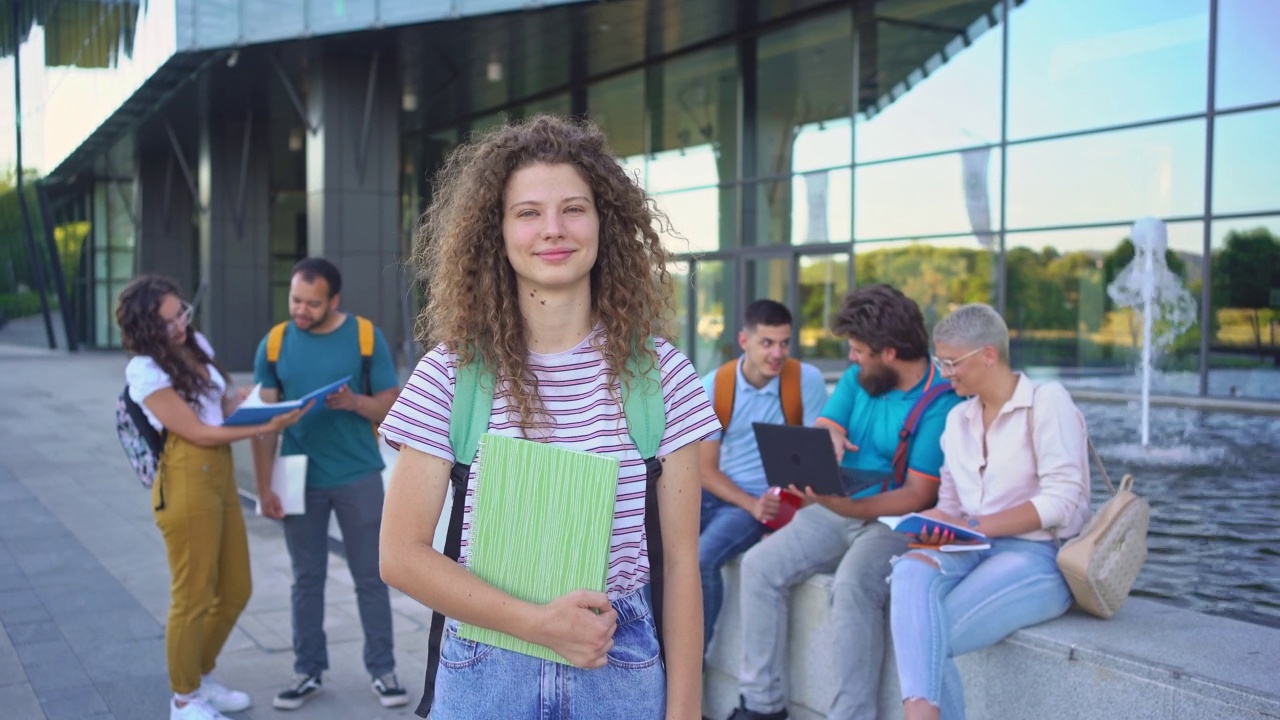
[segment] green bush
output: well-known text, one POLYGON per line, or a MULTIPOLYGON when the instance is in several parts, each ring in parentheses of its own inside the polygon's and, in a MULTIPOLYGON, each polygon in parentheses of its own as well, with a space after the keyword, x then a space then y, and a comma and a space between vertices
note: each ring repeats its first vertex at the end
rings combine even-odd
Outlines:
MULTIPOLYGON (((34 292, 22 292, 18 293, 0 293, 0 314, 10 320, 39 314, 41 310, 39 295, 34 292)), ((51 307, 56 303, 51 303, 51 307)))

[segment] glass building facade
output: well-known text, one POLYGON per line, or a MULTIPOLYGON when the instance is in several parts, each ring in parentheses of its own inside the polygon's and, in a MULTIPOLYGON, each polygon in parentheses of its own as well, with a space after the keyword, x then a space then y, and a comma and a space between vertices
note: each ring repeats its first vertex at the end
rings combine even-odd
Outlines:
MULTIPOLYGON (((221 46, 223 54, 192 73, 226 74, 235 48, 242 66, 258 51, 275 54, 263 92, 270 160, 269 241, 256 260, 270 277, 272 314, 279 315, 289 265, 306 251, 314 135, 292 112, 307 103, 309 51, 353 46, 385 52, 368 75, 395 86, 399 200, 392 223, 407 257, 413 224, 430 199, 430 177, 453 146, 498 122, 544 112, 586 116, 604 128, 614 149, 671 220, 662 233, 676 260, 678 343, 704 372, 735 354, 740 311, 753 299, 771 296, 796 313, 798 355, 834 372, 845 365, 845 344, 828 331, 830 316, 849 287, 889 282, 920 302, 930 325, 961 302, 986 301, 1002 309, 1012 331, 1014 364, 1105 386, 1129 375, 1140 343, 1136 313, 1113 302, 1106 289, 1134 256, 1129 227, 1140 217, 1155 216, 1168 225, 1168 266, 1197 305, 1197 321, 1177 336, 1162 357, 1161 389, 1172 393, 1280 398, 1280 156, 1280 7, 1269 0, 629 0, 583 3, 464 2, 461 14, 448 3, 306 2, 280 17, 316 36, 256 46, 255 3, 176 3, 178 58, 221 46)), ((94 263, 81 263, 81 281, 104 297, 85 319, 99 345, 114 344, 104 304, 131 267, 128 206, 131 166, 114 144, 94 157, 102 170, 91 191, 62 202, 77 222, 91 222, 94 263)), ((409 328, 411 301, 384 325, 409 328)), ((207 254, 181 255, 198 278, 207 254)))

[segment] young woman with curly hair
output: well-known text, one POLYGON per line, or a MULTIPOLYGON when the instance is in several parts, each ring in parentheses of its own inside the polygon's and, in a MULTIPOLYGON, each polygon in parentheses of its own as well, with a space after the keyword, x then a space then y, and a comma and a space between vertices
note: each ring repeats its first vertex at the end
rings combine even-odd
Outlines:
POLYGON ((192 307, 181 300, 178 285, 167 278, 146 274, 129 283, 119 297, 116 315, 125 349, 132 356, 126 368, 127 389, 157 431, 168 431, 151 495, 154 515, 165 541, 171 574, 171 602, 166 628, 167 658, 173 697, 170 703, 170 720, 218 720, 222 713, 245 710, 252 704, 248 694, 226 688, 210 677, 219 653, 249 597, 251 589, 247 536, 233 475, 230 442, 280 430, 295 423, 304 409, 277 416, 268 424, 222 428, 223 419, 244 399, 245 392, 230 392, 230 381, 214 359, 214 351, 204 336, 190 327, 192 307))
MULTIPOLYGON (((699 718, 701 692, 701 603, 697 551, 700 487, 697 469, 698 443, 719 427, 692 365, 660 335, 670 307, 671 281, 655 224, 664 219, 644 192, 612 156, 600 131, 588 123, 543 116, 495 129, 453 152, 436 180, 434 199, 418 229, 415 257, 429 299, 419 318, 419 337, 429 347, 380 430, 401 449, 384 508, 381 561, 386 582, 449 617, 437 678, 426 694, 434 697, 433 718, 535 718, 551 707, 563 718, 699 718), (459 564, 431 548, 455 460, 448 433, 459 366, 480 362, 498 381, 487 431, 617 457, 620 465, 605 593, 577 590, 544 605, 523 602, 482 581, 466 569, 466 529, 459 564), (666 425, 657 454, 662 470, 657 487, 665 584, 660 599, 665 671, 645 586, 651 581, 645 525, 646 466, 628 432, 619 391, 631 360, 660 374, 666 425), (572 667, 461 639, 455 634, 456 621, 491 628, 549 648, 572 662, 572 667)), ((463 528, 469 528, 471 507, 468 499, 463 528)))

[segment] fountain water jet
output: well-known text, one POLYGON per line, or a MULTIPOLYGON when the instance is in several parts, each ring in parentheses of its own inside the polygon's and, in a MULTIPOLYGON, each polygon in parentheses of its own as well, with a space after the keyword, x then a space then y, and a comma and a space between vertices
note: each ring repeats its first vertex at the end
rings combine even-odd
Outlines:
POLYGON ((1140 429, 1141 444, 1144 449, 1149 445, 1149 424, 1151 376, 1157 354, 1194 323, 1197 315, 1197 302, 1182 285, 1180 278, 1169 270, 1166 260, 1167 234, 1164 222, 1154 217, 1147 217, 1135 221, 1130 233, 1135 252, 1134 258, 1107 288, 1108 294, 1118 306, 1137 309, 1142 318, 1140 429))

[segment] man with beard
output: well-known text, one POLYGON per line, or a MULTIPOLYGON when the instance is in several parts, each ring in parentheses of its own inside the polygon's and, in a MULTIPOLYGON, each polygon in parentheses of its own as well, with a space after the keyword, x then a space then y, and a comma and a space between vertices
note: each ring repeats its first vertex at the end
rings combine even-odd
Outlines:
POLYGON ((381 473, 384 468, 373 427, 381 422, 398 396, 399 389, 393 361, 384 336, 368 320, 339 311, 341 276, 334 264, 322 258, 307 258, 294 265, 289 294, 291 322, 281 323, 260 342, 253 373, 264 401, 297 398, 348 375, 350 382, 325 398, 325 407, 310 413, 285 433, 281 454, 307 456, 305 514, 286 516, 271 483, 277 435, 261 435, 253 441, 255 478, 263 516, 282 519, 294 577, 291 600, 295 678, 272 702, 280 710, 298 709, 321 691, 321 673, 329 668, 323 621, 331 513, 337 517, 356 594, 359 613, 365 639, 363 657, 374 695, 385 708, 407 704, 407 695, 396 679, 389 594, 379 572, 379 535, 384 493, 381 473))
POLYGON ((806 495, 807 505, 782 529, 745 553, 741 573, 741 606, 744 653, 739 677, 742 701, 729 720, 783 720, 787 719, 784 671, 786 654, 787 602, 792 588, 817 572, 834 572, 830 630, 837 687, 828 720, 875 720, 886 634, 885 615, 891 558, 907 550, 907 537, 876 521, 879 516, 896 516, 926 509, 936 504, 943 455, 939 444, 948 411, 961 400, 951 390, 929 393, 940 382, 928 358, 928 339, 919 305, 888 285, 873 285, 849 291, 832 323, 833 332, 848 339, 851 365, 840 380, 816 424, 829 430, 837 459, 844 467, 890 479, 850 497, 806 495), (905 478, 901 485, 892 480, 893 460, 904 424, 919 402, 923 408, 908 448, 905 478))

